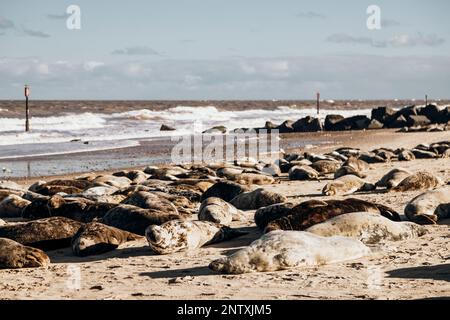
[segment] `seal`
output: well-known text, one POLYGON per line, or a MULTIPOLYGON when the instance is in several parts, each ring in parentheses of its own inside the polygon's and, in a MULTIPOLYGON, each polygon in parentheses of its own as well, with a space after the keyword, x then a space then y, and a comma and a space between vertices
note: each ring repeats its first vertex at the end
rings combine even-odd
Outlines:
POLYGON ((404 212, 407 218, 411 221, 421 224, 435 224, 441 219, 445 219, 450 217, 450 186, 444 186, 444 187, 423 193, 411 200, 406 206, 404 212))
POLYGON ((254 210, 274 204, 279 203, 287 202, 287 198, 280 194, 260 188, 253 191, 241 193, 229 202, 238 209, 243 210, 254 210))
POLYGON ((239 210, 227 202, 219 198, 214 197, 210 197, 203 201, 200 206, 198 214, 198 219, 202 221, 208 221, 225 225, 229 225, 233 220, 238 221, 243 220, 243 213, 239 210))
POLYGON ((333 174, 338 170, 341 165, 342 164, 338 161, 334 160, 320 160, 315 162, 310 166, 320 174, 333 174))
POLYGON ((108 211, 117 205, 113 203, 109 203, 97 202, 83 198, 64 198, 59 195, 55 195, 50 198, 40 198, 36 199, 23 209, 22 213, 22 217, 28 219, 37 219, 56 216, 63 217, 82 222, 90 222, 94 220, 103 217, 108 211))
POLYGON ((239 184, 248 185, 253 185, 251 184, 260 185, 264 185, 273 184, 275 183, 275 179, 270 175, 253 173, 249 173, 243 172, 244 173, 234 175, 234 176, 228 178, 231 180, 239 184))
POLYGON ((376 213, 370 212, 355 212, 344 214, 330 219, 307 229, 305 231, 313 233, 320 236, 330 237, 331 236, 342 236, 355 238, 366 244, 375 244, 384 241, 397 241, 415 238, 426 234, 426 230, 423 226, 410 222, 394 222, 376 213))
POLYGON ((229 202, 238 195, 244 192, 249 191, 249 187, 240 185, 234 182, 228 181, 224 181, 222 182, 218 182, 216 183, 203 193, 201 197, 201 201, 203 201, 209 197, 217 197, 229 202))
POLYGON ((208 221, 195 221, 173 220, 159 226, 153 225, 148 227, 145 234, 152 251, 158 254, 168 254, 183 251, 193 250, 206 245, 229 240, 243 235, 247 233, 208 221))
POLYGON ((347 175, 352 175, 356 176, 360 178, 365 178, 366 176, 365 174, 358 171, 354 168, 349 166, 342 166, 338 168, 334 174, 334 178, 336 179, 347 175))
POLYGON ((314 180, 318 179, 320 174, 316 170, 309 166, 304 165, 300 166, 296 165, 291 168, 288 173, 289 175, 289 180, 314 180))
POLYGON ((336 195, 348 195, 353 193, 357 191, 368 191, 375 190, 375 185, 368 183, 360 178, 354 175, 345 175, 334 180, 326 184, 322 190, 322 194, 327 196, 336 195))
POLYGON ((0 217, 11 218, 21 217, 21 213, 24 208, 29 204, 31 203, 30 201, 23 199, 23 198, 13 194, 12 194, 1 201, 0 202, 0 217))
POLYGON ((151 209, 143 209, 135 206, 122 204, 115 207, 106 213, 101 222, 107 225, 123 230, 140 235, 145 235, 145 229, 150 225, 159 225, 165 222, 176 219, 180 219, 180 215, 151 209))
POLYGON ((122 203, 124 204, 133 205, 145 209, 152 209, 174 214, 178 214, 178 211, 174 204, 168 200, 164 198, 149 192, 141 191, 137 191, 139 192, 134 193, 122 203))
MULTIPOLYGON (((400 221, 400 215, 392 209, 386 206, 354 198, 350 198, 343 200, 329 200, 325 201, 317 200, 311 200, 303 202, 294 207, 282 217, 272 221, 265 226, 265 233, 269 232, 273 230, 298 230, 302 231, 314 225, 325 221, 336 216, 347 213, 356 212, 371 212, 379 214, 393 221, 400 221)), ((265 221, 270 220, 267 217, 265 221)), ((262 224, 260 227, 264 227, 262 224)))
POLYGON ((56 179, 58 180, 53 180, 45 183, 35 184, 30 187, 32 191, 43 195, 50 196, 57 194, 57 193, 76 194, 83 192, 84 190, 93 186, 93 184, 89 181, 72 179, 74 180, 66 179, 56 179))
POLYGON ((415 155, 410 150, 402 149, 398 151, 398 160, 401 161, 412 161, 416 159, 415 155))
POLYGON ((10 239, 0 238, 0 269, 12 269, 25 268, 44 267, 50 264, 50 260, 48 256, 42 251, 38 249, 26 246, 19 243, 10 239))
POLYGON ((437 187, 444 185, 444 182, 438 177, 429 172, 425 171, 421 171, 411 175, 402 180, 398 185, 390 190, 397 192, 413 191, 424 190, 431 190, 437 187))
POLYGON ((217 272, 232 274, 238 274, 254 272, 265 272, 283 270, 297 267, 312 266, 316 266, 357 259, 370 254, 370 249, 358 240, 350 238, 337 236, 329 237, 322 237, 311 233, 299 231, 273 231, 263 236, 246 247, 236 252, 230 256, 216 260, 210 263, 209 268, 217 272))
POLYGON ((20 197, 22 197, 23 196, 25 192, 23 191, 14 190, 8 189, 0 189, 0 202, 11 195, 16 195, 20 197))
POLYGON ((85 256, 101 254, 115 249, 120 245, 126 242, 143 238, 135 234, 96 222, 92 222, 82 226, 74 236, 71 241, 72 250, 75 255, 83 257, 85 256))
POLYGON ((293 203, 277 203, 279 204, 268 205, 270 206, 260 208, 255 212, 254 219, 256 224, 260 229, 264 229, 270 221, 272 221, 282 217, 286 216, 289 211, 295 206, 293 203))
POLYGON ((113 173, 113 176, 121 177, 125 177, 131 180, 132 183, 136 184, 140 184, 145 181, 149 178, 149 175, 140 170, 122 170, 124 171, 120 171, 113 173))
POLYGON ((82 223, 63 217, 52 217, 18 224, 8 225, 0 227, 0 237, 11 239, 22 244, 44 250, 50 250, 69 247, 72 238, 82 225, 82 223))
POLYGON ((395 168, 390 171, 386 174, 376 183, 376 187, 384 187, 388 189, 390 189, 397 186, 401 181, 412 174, 411 172, 405 169, 401 168, 395 168))

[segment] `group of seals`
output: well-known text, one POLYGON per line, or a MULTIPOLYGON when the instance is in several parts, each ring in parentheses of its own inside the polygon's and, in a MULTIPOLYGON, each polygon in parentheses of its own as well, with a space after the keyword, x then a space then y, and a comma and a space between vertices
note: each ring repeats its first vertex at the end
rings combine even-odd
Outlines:
POLYGON ((296 231, 273 231, 263 236, 246 247, 227 257, 216 260, 210 263, 209 268, 217 272, 223 273, 236 274, 254 272, 264 272, 282 270, 303 266, 314 266, 356 259, 363 257, 371 252, 363 243, 358 240, 350 238, 337 236, 329 237, 322 237, 308 232, 296 231))

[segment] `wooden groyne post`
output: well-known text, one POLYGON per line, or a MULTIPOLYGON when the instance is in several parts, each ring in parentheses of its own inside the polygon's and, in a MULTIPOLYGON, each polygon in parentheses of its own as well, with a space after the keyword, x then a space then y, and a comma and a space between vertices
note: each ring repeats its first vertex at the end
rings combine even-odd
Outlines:
POLYGON ((317 92, 316 97, 316 103, 317 111, 317 115, 319 115, 320 109, 320 92, 317 92))
POLYGON ((26 114, 25 131, 28 132, 29 132, 30 128, 29 123, 29 91, 30 93, 29 86, 27 85, 25 85, 24 94, 25 94, 26 102, 26 114))

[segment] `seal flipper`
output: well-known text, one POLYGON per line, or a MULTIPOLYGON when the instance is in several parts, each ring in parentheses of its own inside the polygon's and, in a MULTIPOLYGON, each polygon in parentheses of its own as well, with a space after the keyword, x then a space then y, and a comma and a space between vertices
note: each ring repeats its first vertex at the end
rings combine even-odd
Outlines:
POLYGON ((212 244, 224 241, 226 241, 245 235, 249 233, 249 232, 238 230, 240 229, 233 228, 226 226, 221 226, 219 231, 215 234, 213 238, 204 245, 207 245, 212 244))
POLYGON ((378 204, 376 204, 377 209, 379 210, 381 215, 384 216, 384 217, 396 222, 400 222, 401 220, 399 213, 392 209, 386 206, 378 204))
POLYGON ((415 215, 412 221, 415 223, 422 225, 433 225, 437 224, 437 217, 433 215, 434 216, 431 216, 423 214, 418 214, 420 215, 415 215))

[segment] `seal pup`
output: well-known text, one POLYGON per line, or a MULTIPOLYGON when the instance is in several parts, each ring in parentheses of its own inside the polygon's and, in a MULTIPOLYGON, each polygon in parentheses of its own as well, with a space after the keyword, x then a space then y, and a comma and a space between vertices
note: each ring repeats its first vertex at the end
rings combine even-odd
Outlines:
POLYGON ((291 168, 288 173, 289 175, 289 180, 316 180, 318 179, 320 174, 316 170, 311 167, 306 165, 300 166, 296 165, 291 168))
POLYGON ((444 185, 444 182, 438 177, 429 172, 425 171, 421 171, 411 175, 402 180, 398 185, 390 190, 397 192, 411 191, 424 190, 431 190, 437 187, 444 185))
POLYGON ((124 202, 123 200, 123 204, 133 205, 145 209, 152 209, 162 211, 169 213, 178 214, 178 211, 174 204, 168 200, 160 196, 151 193, 149 192, 139 191, 134 193, 128 198, 124 202))
POLYGON ((444 186, 444 187, 423 193, 411 200, 406 206, 404 211, 407 218, 411 221, 421 224, 433 224, 437 223, 439 219, 445 219, 450 217, 450 186, 444 186))
POLYGON ((254 220, 256 224, 260 229, 264 229, 269 222, 285 216, 286 216, 289 211, 296 205, 292 203, 277 203, 279 204, 268 205, 270 206, 260 208, 256 211, 254 216, 254 220))
POLYGON ((38 249, 26 246, 19 243, 10 239, 4 238, 0 238, 0 269, 34 268, 35 267, 44 267, 50 264, 50 260, 48 256, 42 251, 38 249))
POLYGON ((299 231, 273 231, 263 236, 246 247, 227 257, 216 260, 210 263, 209 268, 219 273, 237 274, 255 272, 265 272, 283 270, 297 267, 310 266, 317 266, 351 260, 357 259, 370 254, 370 249, 358 240, 350 238, 337 236, 329 237, 322 237, 311 233, 299 231))
POLYGON ((368 191, 375 190, 375 185, 369 183, 354 175, 345 175, 334 180, 326 184, 322 190, 322 194, 327 196, 336 195, 348 195, 353 193, 357 191, 368 191))
POLYGON ((168 254, 183 251, 193 250, 201 247, 205 245, 211 244, 228 240, 238 237, 247 233, 208 221, 197 221, 171 220, 159 226, 153 225, 148 227, 145 234, 152 251, 158 254, 168 254))
POLYGON ((395 168, 390 171, 386 174, 377 182, 375 183, 376 187, 384 187, 388 189, 390 189, 397 186, 401 181, 412 174, 411 172, 405 169, 401 168, 395 168))
POLYGON ((36 219, 56 216, 63 217, 82 222, 90 222, 94 220, 103 217, 108 211, 117 205, 113 203, 109 203, 97 202, 83 198, 64 198, 59 195, 55 195, 50 198, 42 198, 34 200, 26 207, 22 210, 22 217, 28 219, 36 219))
POLYGON ((284 216, 268 223, 264 232, 269 232, 273 230, 298 230, 302 231, 314 225, 325 221, 336 216, 347 213, 356 212, 371 212, 379 214, 393 221, 400 221, 400 215, 392 209, 386 206, 354 198, 350 198, 343 200, 329 200, 325 201, 317 200, 311 200, 303 202, 295 206, 284 216))
POLYGON ((243 219, 243 213, 239 210, 227 202, 219 198, 214 197, 210 197, 203 201, 200 206, 198 214, 198 219, 202 221, 208 221, 225 225, 229 225, 233 221, 239 221, 243 219))
POLYGON ((82 225, 82 223, 63 217, 52 217, 23 223, 8 225, 0 227, 0 237, 11 239, 20 243, 26 245, 44 250, 50 250, 69 247, 71 239, 76 233, 82 225))
POLYGON ((412 222, 395 222, 373 212, 354 212, 340 215, 304 230, 318 235, 327 237, 332 236, 342 236, 356 238, 366 244, 375 244, 384 241, 397 241, 415 238, 423 235, 427 232, 425 228, 412 222))
POLYGON ((85 256, 101 254, 116 249, 121 244, 130 241, 140 239, 143 237, 97 222, 92 222, 82 226, 73 237, 71 241, 72 250, 75 255, 83 257, 85 256))
POLYGON ((238 195, 242 193, 250 190, 248 186, 240 185, 234 182, 228 181, 224 181, 222 182, 218 182, 216 183, 203 193, 201 197, 201 201, 203 201, 209 197, 217 197, 229 202, 238 195))
POLYGON ((151 209, 143 209, 135 206, 122 204, 117 206, 106 213, 101 222, 107 225, 140 235, 145 235, 145 229, 150 225, 159 225, 165 222, 176 219, 180 219, 180 215, 151 209))
POLYGON ((274 204, 279 203, 286 202, 287 198, 280 194, 259 188, 253 191, 241 193, 229 202, 238 209, 243 210, 254 210, 274 204))
POLYGON ((1 201, 0 202, 0 217, 5 217, 10 218, 21 217, 21 213, 24 208, 29 204, 31 203, 31 202, 13 194, 12 194, 1 201))

